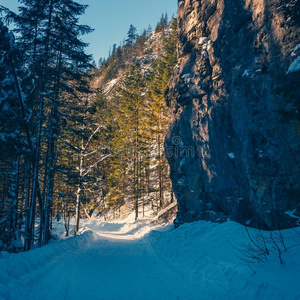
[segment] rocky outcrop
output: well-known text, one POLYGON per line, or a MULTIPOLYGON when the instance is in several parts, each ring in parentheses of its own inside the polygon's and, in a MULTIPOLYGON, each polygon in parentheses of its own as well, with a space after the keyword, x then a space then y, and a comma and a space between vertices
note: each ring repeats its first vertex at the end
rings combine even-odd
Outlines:
POLYGON ((262 0, 228 1, 223 0, 185 0, 178 3, 179 60, 167 91, 167 103, 171 107, 173 116, 172 124, 165 143, 166 152, 171 169, 171 177, 179 208, 176 224, 203 219, 215 221, 221 221, 228 218, 255 227, 271 229, 295 226, 299 222, 300 210, 300 97, 299 86, 300 81, 299 1, 262 0))

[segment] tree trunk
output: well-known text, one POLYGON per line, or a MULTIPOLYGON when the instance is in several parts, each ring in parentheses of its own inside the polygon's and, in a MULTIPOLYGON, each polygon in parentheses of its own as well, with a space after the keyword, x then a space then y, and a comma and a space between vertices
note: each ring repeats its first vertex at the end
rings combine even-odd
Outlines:
POLYGON ((76 195, 76 203, 75 222, 75 227, 74 231, 75 235, 77 234, 79 230, 80 220, 80 212, 81 196, 83 179, 84 165, 84 143, 84 139, 82 135, 82 141, 81 150, 79 156, 80 161, 79 168, 79 181, 77 190, 76 195))
POLYGON ((7 221, 9 225, 5 227, 8 229, 9 237, 9 244, 10 242, 9 248, 15 251, 13 242, 17 237, 18 233, 17 224, 17 216, 18 194, 19 172, 19 167, 20 157, 16 156, 13 162, 12 175, 11 183, 9 191, 9 198, 8 200, 10 204, 7 221))
MULTIPOLYGON (((40 162, 41 150, 41 144, 42 130, 44 114, 44 95, 46 86, 48 61, 50 41, 50 37, 52 22, 53 0, 50 1, 49 11, 46 40, 44 54, 43 68, 41 85, 39 113, 36 143, 33 165, 33 182, 31 199, 30 210, 29 226, 28 231, 28 238, 27 242, 25 246, 25 250, 30 250, 30 249, 34 242, 34 230, 35 220, 36 198, 37 192, 39 187, 38 186, 40 162)), ((41 203, 43 206, 43 201, 41 198, 41 203)))

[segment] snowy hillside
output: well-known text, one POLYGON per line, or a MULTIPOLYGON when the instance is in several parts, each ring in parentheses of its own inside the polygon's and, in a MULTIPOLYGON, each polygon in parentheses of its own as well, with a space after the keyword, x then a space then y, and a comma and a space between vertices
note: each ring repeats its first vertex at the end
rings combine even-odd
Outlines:
MULTIPOLYGON (((101 222, 97 220, 84 220, 82 234, 69 239, 51 243, 43 248, 19 254, 0 253, 0 300, 38 299, 185 299, 300 299, 299 280, 300 267, 299 256, 299 247, 293 247, 283 254, 284 264, 281 264, 276 256, 271 254, 265 263, 246 264, 237 257, 240 253, 232 247, 250 243, 244 227, 234 222, 218 224, 203 221, 184 225, 174 231, 172 225, 162 226, 154 226, 149 220, 134 221, 130 219, 114 222, 101 222)), ((299 244, 300 236, 293 230, 283 231, 287 247, 299 244)), ((56 223, 57 232, 63 226, 56 223)), ((250 234, 254 235, 254 230, 250 230, 250 234)))

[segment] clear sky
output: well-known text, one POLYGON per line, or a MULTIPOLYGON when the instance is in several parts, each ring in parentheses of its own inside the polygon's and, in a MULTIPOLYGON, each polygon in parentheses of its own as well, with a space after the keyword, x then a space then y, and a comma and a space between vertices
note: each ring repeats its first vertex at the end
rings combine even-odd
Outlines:
MULTIPOLYGON (((76 0, 80 3, 89 5, 85 15, 81 19, 81 24, 89 25, 96 30, 84 38, 85 41, 91 44, 87 50, 88 54, 93 54, 96 62, 98 61, 100 57, 107 57, 109 51, 109 47, 116 43, 117 45, 126 37, 130 24, 133 24, 139 31, 151 25, 153 29, 163 13, 167 12, 169 16, 176 15, 177 7, 177 0, 76 0)), ((18 4, 18 0, 0 0, 0 4, 16 11, 18 4)))

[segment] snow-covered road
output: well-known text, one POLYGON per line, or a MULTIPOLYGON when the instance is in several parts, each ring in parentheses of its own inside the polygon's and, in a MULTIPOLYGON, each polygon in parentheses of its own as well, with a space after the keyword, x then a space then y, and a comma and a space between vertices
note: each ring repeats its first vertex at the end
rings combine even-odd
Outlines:
POLYGON ((12 290, 11 299, 26 299, 34 300, 47 299, 51 300, 56 299, 159 299, 180 299, 180 295, 187 289, 187 294, 191 300, 196 297, 187 288, 187 283, 166 264, 158 258, 148 245, 143 239, 136 239, 130 234, 127 235, 123 233, 119 235, 106 233, 94 232, 91 237, 93 240, 88 246, 81 250, 77 250, 67 255, 62 255, 58 261, 49 268, 47 268, 40 273, 32 278, 27 278, 17 287, 12 290))
POLYGON ((235 223, 216 224, 205 222, 187 224, 174 231, 173 226, 155 227, 146 221, 106 223, 108 222, 92 221, 83 221, 83 231, 81 235, 65 240, 52 243, 45 247, 17 255, 0 253, 0 300, 47 299, 51 300, 104 299, 134 299, 177 299, 181 300, 206 299, 300 299, 300 292, 298 288, 300 266, 299 259, 299 249, 294 248, 284 256, 285 264, 281 266, 275 257, 271 257, 269 261, 263 264, 255 264, 250 267, 242 263, 236 256, 236 252, 226 240, 230 239, 232 243, 240 243, 246 239, 244 227, 235 223))

